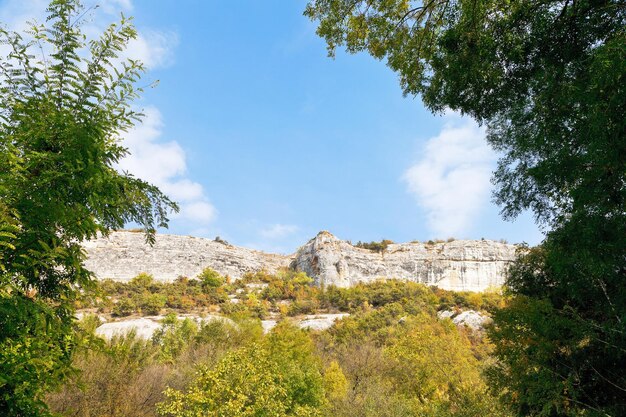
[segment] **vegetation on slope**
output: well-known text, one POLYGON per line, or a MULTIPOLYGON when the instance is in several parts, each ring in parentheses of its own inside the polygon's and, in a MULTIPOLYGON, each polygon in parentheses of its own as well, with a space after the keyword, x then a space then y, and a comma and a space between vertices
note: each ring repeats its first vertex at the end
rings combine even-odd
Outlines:
POLYGON ((361 283, 348 288, 328 287, 324 289, 313 285, 313 280, 304 273, 285 269, 274 275, 261 271, 245 274, 240 280, 232 280, 228 277, 222 277, 216 272, 207 267, 197 278, 180 277, 173 282, 156 282, 151 275, 143 273, 126 283, 109 280, 98 281, 92 291, 83 293, 75 302, 75 307, 97 313, 120 317, 132 315, 156 315, 166 313, 211 313, 220 312, 226 315, 235 315, 239 313, 262 319, 270 315, 295 316, 304 314, 346 312, 353 313, 364 309, 375 308, 392 303, 417 303, 424 299, 429 299, 428 306, 439 309, 469 309, 492 312, 504 305, 504 297, 497 291, 489 291, 481 293, 448 291, 415 283, 396 280, 380 280, 367 284, 361 283))
MULTIPOLYGON (((161 313, 173 312, 164 319, 162 329, 146 342, 131 334, 106 341, 94 337, 93 332, 99 320, 96 315, 88 315, 82 320, 84 347, 74 358, 74 364, 80 371, 57 392, 47 397, 52 410, 66 416, 191 416, 195 415, 260 416, 269 413, 279 416, 449 416, 508 415, 488 391, 482 372, 490 358, 491 346, 482 333, 457 327, 448 319, 440 320, 436 314, 440 309, 465 308, 492 311, 507 302, 499 293, 456 293, 414 283, 391 280, 359 285, 351 288, 317 288, 305 274, 285 270, 276 275, 258 272, 232 282, 207 269, 197 279, 181 279, 173 283, 157 283, 144 273, 128 283, 102 282, 97 296, 85 294, 82 301, 98 300, 91 308, 105 315, 125 298, 161 296, 169 300, 185 297, 194 302, 183 308, 165 305, 161 313), (291 316, 302 314, 302 306, 307 306, 305 313, 346 312, 352 313, 324 332, 303 330, 294 325, 291 316), (175 317, 183 312, 224 314, 233 320, 199 322, 175 317), (260 317, 271 317, 279 322, 267 335, 262 332, 260 317), (213 285, 206 286, 206 276, 213 285)), ((142 312, 142 301, 136 301, 133 314, 142 312)))

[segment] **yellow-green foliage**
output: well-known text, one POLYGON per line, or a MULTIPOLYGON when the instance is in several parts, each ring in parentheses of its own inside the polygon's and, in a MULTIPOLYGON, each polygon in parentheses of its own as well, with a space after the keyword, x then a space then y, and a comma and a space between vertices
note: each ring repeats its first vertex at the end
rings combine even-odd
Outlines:
POLYGON ((443 402, 451 401, 454 395, 474 389, 484 389, 480 376, 478 363, 472 352, 469 340, 462 335, 450 321, 441 322, 424 315, 414 316, 405 323, 406 330, 386 347, 385 354, 397 362, 397 379, 403 382, 400 385, 402 394, 414 396, 422 403, 443 402))
POLYGON ((152 285, 154 284, 154 279, 152 275, 145 273, 140 273, 129 281, 130 286, 135 288, 142 289, 147 289, 152 285))
MULTIPOLYGON (((49 397, 50 406, 63 415, 80 417, 157 416, 157 402, 162 416, 202 416, 207 415, 240 416, 252 415, 354 417, 438 416, 442 417, 507 416, 506 412, 486 389, 481 370, 490 359, 492 347, 481 334, 457 328, 449 321, 440 321, 435 313, 442 308, 496 309, 506 301, 497 291, 482 294, 445 291, 415 283, 391 280, 358 285, 350 288, 317 288, 306 274, 285 270, 274 275, 263 272, 248 275, 230 284, 225 281, 217 287, 203 285, 201 280, 181 278, 169 284, 155 282, 142 275, 128 284, 101 282, 99 297, 116 297, 118 305, 144 300, 150 297, 167 296, 167 308, 172 308, 171 297, 188 297, 195 310, 208 303, 208 294, 235 295, 240 303, 218 301, 222 314, 228 314, 235 322, 216 320, 198 324, 191 320, 179 320, 172 314, 167 316, 160 331, 149 341, 121 338, 105 345, 101 353, 97 344, 90 346, 91 353, 78 355, 74 364, 84 372, 59 392, 49 397), (328 331, 316 332, 302 330, 292 324, 288 316, 300 312, 331 312, 350 311, 351 315, 337 322, 328 331), (268 335, 263 335, 259 317, 282 314, 277 325, 268 335)), ((87 332, 95 327, 93 316, 80 326, 87 332)))
POLYGON ((201 367, 195 379, 185 391, 169 389, 164 393, 168 399, 157 407, 161 415, 180 417, 213 415, 230 416, 321 416, 321 408, 323 404, 323 387, 317 361, 314 356, 312 343, 306 334, 299 330, 286 325, 281 325, 262 343, 252 345, 230 352, 212 369, 201 367))
POLYGON ((158 414, 176 417, 199 417, 209 415, 236 416, 254 416, 265 415, 286 416, 289 401, 284 384, 284 380, 274 364, 260 347, 254 345, 231 352, 213 369, 201 368, 196 379, 192 383, 185 392, 169 389, 165 391, 167 401, 158 405, 158 414))
POLYGON ((505 299, 497 289, 481 293, 447 291, 417 283, 397 280, 382 280, 366 284, 361 284, 348 288, 339 288, 332 286, 322 289, 314 284, 314 280, 302 272, 285 269, 273 275, 263 271, 247 274, 239 280, 232 282, 207 268, 196 280, 182 277, 171 283, 155 282, 148 274, 141 274, 128 283, 115 282, 108 280, 100 281, 95 292, 86 293, 76 302, 83 307, 98 307, 101 312, 122 316, 136 313, 154 315, 165 310, 183 312, 219 311, 227 315, 248 314, 253 317, 264 319, 271 313, 292 316, 322 312, 356 312, 374 309, 395 303, 401 305, 403 310, 413 314, 419 311, 426 311, 433 313, 437 310, 453 308, 467 308, 492 312, 505 305, 505 299), (238 298, 241 302, 230 302, 229 296, 238 298))
MULTIPOLYGON (((269 302, 256 287, 238 305, 244 310, 231 314, 236 323, 214 320, 199 325, 190 320, 179 320, 173 315, 167 316, 162 329, 149 341, 142 342, 132 338, 119 338, 105 345, 103 351, 97 343, 75 358, 75 365, 83 371, 56 394, 49 396, 48 401, 54 411, 66 416, 87 417, 157 416, 157 401, 161 415, 178 417, 211 415, 238 416, 254 415, 354 417, 442 416, 507 416, 487 389, 481 373, 491 351, 491 345, 478 334, 453 326, 450 321, 439 321, 435 313, 440 306, 449 302, 485 302, 480 296, 475 300, 463 294, 436 291, 418 284, 390 281, 344 289, 330 288, 323 291, 315 288, 301 298, 314 297, 329 309, 348 305, 352 313, 327 331, 315 332, 300 330, 285 317, 268 335, 263 335, 259 319, 254 318, 253 307, 269 302)), ((279 277, 265 274, 269 288, 290 289, 302 285, 309 289, 310 279, 294 273, 286 277, 283 287, 277 281, 279 277)), ((188 289, 191 281, 180 280, 171 286, 188 289)), ((82 327, 86 330, 95 328, 92 317, 82 327)), ((237 287, 224 286, 231 292, 237 287)))
POLYGON ((210 268, 206 268, 198 275, 197 279, 201 281, 203 287, 216 288, 222 286, 226 281, 224 277, 223 277, 217 272, 210 268))
POLYGON ((336 360, 333 360, 324 372, 324 387, 327 397, 332 401, 343 400, 346 396, 348 392, 349 384, 339 364, 336 360))

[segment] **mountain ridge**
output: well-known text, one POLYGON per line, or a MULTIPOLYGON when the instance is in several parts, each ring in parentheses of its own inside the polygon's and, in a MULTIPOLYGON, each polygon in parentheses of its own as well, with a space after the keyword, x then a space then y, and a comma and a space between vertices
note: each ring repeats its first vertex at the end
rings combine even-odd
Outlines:
POLYGON ((413 281, 452 290, 483 291, 488 288, 503 285, 507 266, 515 258, 516 245, 486 240, 460 240, 432 243, 391 243, 381 252, 357 247, 327 231, 320 232, 291 255, 280 255, 232 245, 220 240, 157 233, 155 246, 146 245, 143 233, 128 231, 118 231, 83 244, 88 256, 86 266, 99 279, 109 278, 120 281, 127 281, 142 272, 150 273, 158 281, 173 281, 179 276, 196 277, 204 268, 209 267, 236 280, 246 273, 260 270, 275 273, 282 268, 291 268, 305 272, 314 279, 317 285, 334 285, 344 287, 385 278, 413 281))

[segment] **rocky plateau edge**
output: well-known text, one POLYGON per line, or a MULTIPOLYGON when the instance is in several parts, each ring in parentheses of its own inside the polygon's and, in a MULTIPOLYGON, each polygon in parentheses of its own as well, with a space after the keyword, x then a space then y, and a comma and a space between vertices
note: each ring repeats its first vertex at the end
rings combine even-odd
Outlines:
POLYGON ((196 277, 204 268, 209 267, 236 280, 246 273, 261 270, 274 273, 283 268, 292 268, 305 272, 314 279, 317 285, 347 287, 362 282, 370 282, 381 279, 398 279, 432 285, 448 290, 465 291, 483 291, 489 287, 500 286, 504 281, 507 267, 515 257, 516 245, 486 240, 459 240, 435 243, 408 243, 390 244, 385 250, 378 252, 357 247, 325 231, 321 232, 291 255, 272 254, 231 245, 223 241, 186 236, 157 234, 154 246, 146 244, 144 234, 128 231, 119 231, 83 244, 88 256, 86 266, 99 279, 109 278, 120 281, 128 281, 142 272, 150 273, 158 281, 174 281, 178 276, 196 277))

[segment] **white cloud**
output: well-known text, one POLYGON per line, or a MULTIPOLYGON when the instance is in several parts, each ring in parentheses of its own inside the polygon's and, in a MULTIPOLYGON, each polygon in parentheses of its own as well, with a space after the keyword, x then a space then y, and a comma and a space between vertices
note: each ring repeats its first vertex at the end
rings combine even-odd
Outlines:
POLYGON ((180 217, 193 222, 200 225, 207 224, 211 222, 216 218, 217 212, 214 206, 207 201, 195 201, 182 205, 180 213, 179 212, 180 217))
MULTIPOLYGON (((215 219, 217 212, 206 196, 202 185, 186 177, 186 153, 176 141, 162 142, 160 138, 163 126, 161 115, 155 107, 144 109, 145 117, 144 121, 122 136, 124 146, 129 147, 130 155, 120 161, 118 168, 129 172, 136 176, 157 186, 172 199, 180 203, 181 212, 172 216, 173 220, 181 220, 193 224, 197 227, 204 227, 215 219)), ((167 66, 174 62, 174 50, 178 43, 178 37, 175 32, 138 28, 137 39, 131 40, 118 62, 126 58, 139 59, 150 69, 167 66)), ((81 29, 88 39, 94 39, 100 36, 109 24, 120 21, 120 12, 127 14, 133 10, 132 0, 87 0, 84 4, 86 9, 81 29)), ((0 3, 0 20, 8 29, 23 32, 27 27, 26 21, 36 21, 44 24, 49 0, 8 0, 0 3)), ((80 52, 87 54, 87 50, 80 52)))
POLYGON ((162 190, 172 198, 178 201, 192 201, 202 199, 204 195, 204 191, 202 185, 196 182, 194 182, 186 178, 184 178, 179 180, 166 182, 163 186, 162 190))
POLYGON ((405 172, 402 178, 407 184, 408 190, 415 198, 418 204, 426 212, 429 230, 438 237, 460 236, 467 233, 475 219, 489 202, 490 178, 496 156, 485 140, 485 130, 470 119, 464 119, 454 115, 446 115, 448 121, 439 134, 427 141, 421 158, 405 172))
POLYGON ((297 232, 299 229, 296 225, 275 224, 263 229, 259 233, 263 238, 270 239, 281 239, 293 234, 297 232))
POLYGON ((137 38, 129 42, 125 55, 130 58, 137 59, 144 63, 147 68, 151 69, 170 66, 174 61, 174 50, 178 43, 178 37, 177 33, 169 31, 162 31, 144 30, 138 34, 137 38))
POLYGON ((174 215, 173 219, 179 219, 191 222, 198 227, 204 226, 212 222, 217 217, 217 210, 209 201, 201 184, 197 183, 186 177, 187 172, 186 155, 181 146, 176 141, 164 142, 159 142, 163 125, 160 112, 155 107, 150 107, 144 110, 145 117, 142 124, 138 124, 124 136, 123 145, 129 149, 130 154, 119 162, 119 169, 126 171, 157 186, 172 199, 180 203, 181 208, 180 213, 174 215))
MULTIPOLYGON (((152 69, 169 66, 174 62, 174 51, 179 41, 177 32, 149 29, 151 28, 137 28, 137 38, 130 41, 120 59, 132 58, 142 61, 148 69, 152 69)), ((94 0, 84 2, 86 13, 82 18, 83 22, 81 29, 90 40, 99 37, 109 24, 120 22, 120 12, 127 14, 133 10, 132 0, 94 0)), ((40 24, 45 23, 47 15, 45 11, 49 4, 49 0, 5 0, 0 5, 0 22, 9 29, 23 33, 28 27, 27 22, 35 21, 40 24)))

